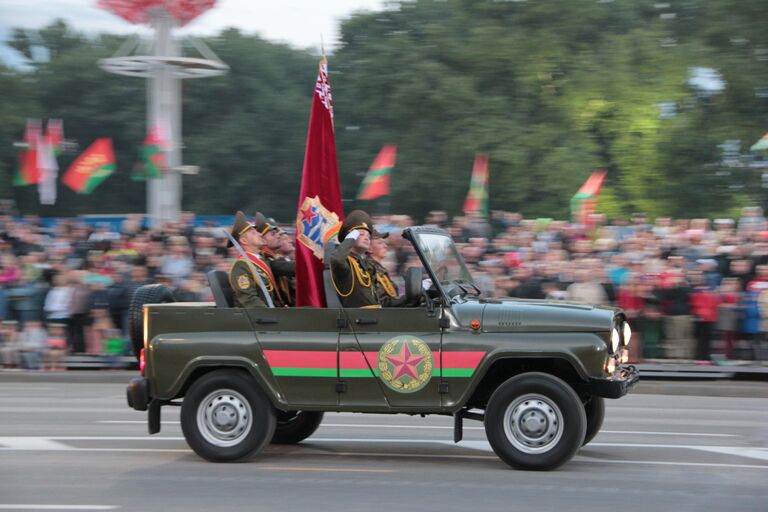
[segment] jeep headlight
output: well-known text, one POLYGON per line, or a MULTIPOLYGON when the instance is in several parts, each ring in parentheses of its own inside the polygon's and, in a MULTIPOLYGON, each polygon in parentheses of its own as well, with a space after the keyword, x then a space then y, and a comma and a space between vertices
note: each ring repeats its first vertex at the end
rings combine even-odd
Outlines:
POLYGON ((617 328, 613 328, 611 331, 611 352, 615 354, 618 350, 620 343, 620 336, 619 332, 617 328))
POLYGON ((628 347, 629 343, 630 343, 632 332, 631 328, 628 322, 625 321, 623 324, 623 333, 624 347, 628 347))

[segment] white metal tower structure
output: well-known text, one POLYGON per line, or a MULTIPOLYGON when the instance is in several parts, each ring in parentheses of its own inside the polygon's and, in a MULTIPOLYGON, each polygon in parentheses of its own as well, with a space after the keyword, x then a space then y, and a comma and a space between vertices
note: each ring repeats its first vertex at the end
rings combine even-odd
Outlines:
POLYGON ((139 46, 138 37, 126 42, 113 57, 100 60, 99 64, 105 71, 127 76, 148 78, 147 97, 147 128, 159 127, 166 141, 168 169, 158 178, 147 180, 147 212, 153 226, 177 219, 181 210, 181 175, 189 166, 182 166, 181 144, 182 124, 181 101, 181 79, 200 78, 220 75, 227 72, 228 66, 219 60, 211 50, 200 41, 189 38, 202 58, 182 57, 178 40, 173 39, 172 32, 174 28, 182 26, 209 9, 215 4, 215 0, 99 0, 98 5, 132 23, 148 24, 155 30, 151 55, 133 55, 139 46))

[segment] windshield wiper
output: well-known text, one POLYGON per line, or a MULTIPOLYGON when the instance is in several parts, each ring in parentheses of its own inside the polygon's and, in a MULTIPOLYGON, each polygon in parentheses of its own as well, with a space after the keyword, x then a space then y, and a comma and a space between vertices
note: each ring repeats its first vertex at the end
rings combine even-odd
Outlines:
POLYGON ((475 291, 474 295, 480 296, 482 292, 475 284, 470 281, 463 279, 458 279, 454 281, 461 289, 466 295, 470 291, 462 285, 468 285, 472 287, 475 291))

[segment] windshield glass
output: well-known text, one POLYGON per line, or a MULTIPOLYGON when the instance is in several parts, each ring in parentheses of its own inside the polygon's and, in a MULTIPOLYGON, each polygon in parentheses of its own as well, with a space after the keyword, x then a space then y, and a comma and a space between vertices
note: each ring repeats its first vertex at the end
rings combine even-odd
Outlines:
POLYGON ((446 292, 450 293, 450 289, 460 285, 465 291, 474 292, 471 288, 476 288, 471 276, 453 241, 449 236, 431 233, 418 233, 415 238, 430 267, 446 292))

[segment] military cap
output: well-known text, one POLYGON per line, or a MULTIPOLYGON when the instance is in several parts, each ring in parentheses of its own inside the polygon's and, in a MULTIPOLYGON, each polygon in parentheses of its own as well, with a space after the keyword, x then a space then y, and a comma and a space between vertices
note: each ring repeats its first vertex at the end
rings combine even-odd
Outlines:
POLYGON ((389 231, 385 232, 380 232, 374 227, 372 234, 372 238, 378 238, 385 239, 389 237, 390 233, 389 231))
POLYGON ((268 219, 260 212, 256 212, 255 217, 254 226, 257 231, 263 236, 270 231, 279 229, 273 219, 268 219))
MULTIPOLYGON (((239 240, 239 237, 249 229, 256 227, 249 222, 242 211, 238 211, 235 216, 235 221, 231 232, 232 236, 235 240, 239 240)), ((228 248, 234 246, 230 239, 227 243, 228 248)))
POLYGON ((277 221, 272 217, 268 217, 270 218, 267 218, 267 222, 273 226, 277 230, 279 234, 285 234, 286 232, 284 229, 279 226, 277 221))
POLYGON ((338 238, 340 242, 343 242, 348 233, 356 229, 363 229, 372 234, 373 232, 373 226, 369 214, 361 210, 352 210, 346 217, 339 231, 338 238))

